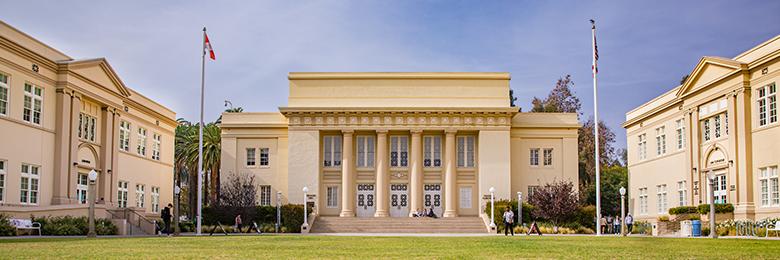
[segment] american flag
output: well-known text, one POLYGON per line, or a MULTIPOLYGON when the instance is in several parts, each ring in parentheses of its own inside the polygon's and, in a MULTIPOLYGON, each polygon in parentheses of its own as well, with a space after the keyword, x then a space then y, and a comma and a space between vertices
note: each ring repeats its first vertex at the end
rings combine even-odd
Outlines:
POLYGON ((592 67, 593 72, 594 76, 598 73, 597 62, 599 58, 598 49, 596 40, 595 29, 595 21, 591 19, 590 22, 592 23, 593 37, 593 46, 594 50, 593 51, 594 59, 592 67))

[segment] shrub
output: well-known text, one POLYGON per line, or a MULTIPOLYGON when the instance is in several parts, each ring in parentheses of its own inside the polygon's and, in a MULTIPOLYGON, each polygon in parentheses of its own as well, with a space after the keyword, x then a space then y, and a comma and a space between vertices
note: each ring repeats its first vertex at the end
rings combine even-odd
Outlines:
MULTIPOLYGON (((728 203, 726 204, 715 204, 715 213, 733 213, 734 209, 733 204, 728 203)), ((698 206, 698 212, 703 215, 709 214, 710 209, 710 205, 708 204, 702 204, 698 206)))
MULTIPOLYGON (((203 209, 204 225, 214 225, 218 222, 226 228, 235 224, 235 218, 237 214, 241 214, 243 225, 246 226, 251 225, 254 221, 262 229, 268 226, 272 228, 268 231, 264 230, 264 232, 271 232, 275 231, 276 215, 276 206, 259 206, 248 208, 239 208, 224 206, 214 206, 212 207, 207 207, 203 209)), ((282 231, 286 231, 296 233, 300 233, 300 227, 303 223, 303 205, 295 205, 290 204, 281 206, 281 219, 282 231)))
POLYGON ((635 221, 632 228, 632 234, 650 234, 652 231, 652 225, 646 221, 635 221))
POLYGON ((698 208, 694 206, 682 206, 678 207, 674 207, 669 209, 668 212, 670 215, 689 214, 694 214, 698 213, 698 208))
POLYGON ((193 222, 187 221, 180 221, 179 224, 180 232, 194 232, 195 230, 195 225, 197 225, 193 222))
MULTIPOLYGON (((595 229, 595 220, 596 210, 595 205, 589 205, 585 206, 580 206, 575 214, 574 224, 575 222, 578 226, 582 226, 591 229, 595 229)), ((567 224, 563 226, 568 226, 567 224)))
POLYGON ((0 213, 0 236, 15 236, 16 234, 16 230, 14 226, 10 223, 10 219, 7 215, 0 213))
POLYGON ((301 232, 300 228, 303 223, 303 205, 297 205, 290 204, 281 206, 281 224, 283 232, 288 233, 299 233, 301 232))
MULTIPOLYGON (((57 217, 35 217, 33 216, 31 221, 41 223, 41 231, 43 235, 65 236, 82 235, 86 235, 88 232, 88 217, 61 216, 57 217)), ((98 235, 116 235, 118 232, 118 228, 108 219, 95 219, 95 230, 98 235)))
POLYGON ((670 220, 668 215, 662 215, 658 217, 658 220, 664 222, 666 222, 670 220))

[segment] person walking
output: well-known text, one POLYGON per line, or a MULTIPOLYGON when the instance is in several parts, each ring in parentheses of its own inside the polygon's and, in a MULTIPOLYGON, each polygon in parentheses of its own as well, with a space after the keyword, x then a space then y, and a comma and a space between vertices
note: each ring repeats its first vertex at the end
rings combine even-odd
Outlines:
POLYGON ((514 219, 514 214, 510 207, 506 207, 505 211, 503 215, 503 219, 505 232, 505 236, 507 236, 510 232, 513 237, 514 235, 513 225, 514 219))
POLYGON ((621 221, 619 216, 616 216, 613 222, 613 233, 616 234, 620 234, 621 232, 621 228, 620 221, 621 221))
POLYGON ((624 220, 625 223, 627 228, 627 234, 631 234, 632 230, 633 222, 633 218, 631 214, 629 212, 624 220))
POLYGON ((163 232, 167 234, 167 236, 171 236, 171 229, 170 225, 172 216, 171 213, 171 208, 174 206, 171 204, 169 204, 161 210, 161 217, 164 223, 164 228, 163 232))
POLYGON ((242 231, 242 219, 240 214, 238 214, 234 220, 236 228, 238 231, 238 233, 241 233, 242 231))
POLYGON ((606 230, 605 234, 613 233, 611 232, 613 231, 612 228, 613 220, 612 216, 607 216, 606 223, 606 230))
POLYGON ((606 216, 602 216, 601 220, 600 221, 600 225, 601 233, 603 234, 607 233, 606 232, 607 219, 606 216))

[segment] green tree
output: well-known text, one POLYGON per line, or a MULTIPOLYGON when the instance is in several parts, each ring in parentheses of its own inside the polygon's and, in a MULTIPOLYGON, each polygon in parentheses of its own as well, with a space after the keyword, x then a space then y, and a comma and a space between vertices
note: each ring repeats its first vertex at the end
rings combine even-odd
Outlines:
MULTIPOLYGON (((188 197, 190 212, 194 209, 197 202, 197 181, 199 128, 199 124, 192 124, 182 119, 176 130, 175 165, 177 173, 187 173, 188 189, 188 197)), ((203 134, 203 165, 204 173, 210 178, 204 178, 204 197, 207 198, 207 203, 216 201, 219 191, 219 173, 221 154, 221 141, 220 128, 214 123, 209 123, 204 125, 203 134)))
MULTIPOLYGON (((601 174, 601 204, 602 214, 615 216, 620 214, 620 197, 619 190, 622 186, 628 189, 628 179, 627 168, 619 165, 610 165, 612 166, 603 167, 601 174)), ((585 190, 581 194, 585 196, 584 203, 590 205, 594 205, 596 201, 595 190, 595 184, 593 185, 588 185, 585 190)), ((626 204, 626 209, 628 209, 628 204, 626 204)), ((628 198, 628 194, 626 194, 626 198, 628 198)))
POLYGON ((532 108, 531 112, 567 113, 576 113, 579 117, 580 113, 581 105, 579 98, 575 94, 573 90, 574 84, 570 75, 565 75, 567 76, 558 79, 554 87, 545 99, 541 99, 535 96, 532 102, 532 108))
MULTIPOLYGON (((580 169, 580 189, 583 189, 590 185, 594 185, 595 181, 595 148, 594 127, 594 123, 592 119, 587 119, 578 132, 578 142, 580 169)), ((602 120, 599 124, 599 156, 600 166, 605 167, 611 165, 616 161, 615 157, 615 150, 613 146, 615 139, 615 135, 602 120)))

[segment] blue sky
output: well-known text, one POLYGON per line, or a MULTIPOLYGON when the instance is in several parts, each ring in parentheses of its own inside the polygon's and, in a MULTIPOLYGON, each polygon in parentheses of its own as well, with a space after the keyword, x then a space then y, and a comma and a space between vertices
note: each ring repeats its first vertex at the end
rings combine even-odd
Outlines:
POLYGON ((506 71, 512 74, 511 85, 519 99, 519 105, 527 110, 534 96, 545 96, 559 77, 571 74, 586 117, 592 116, 591 47, 589 18, 597 19, 600 59, 599 90, 600 115, 617 134, 617 147, 625 147, 625 132, 620 126, 627 111, 676 86, 682 76, 689 73, 702 55, 732 57, 780 33, 780 1, 714 1, 276 1, 14 1, 3 4, 3 20, 75 58, 106 57, 127 85, 176 111, 180 117, 195 121, 198 115, 201 27, 207 26, 218 60, 207 64, 207 119, 214 120, 222 110, 226 99, 248 111, 273 111, 286 104, 288 86, 286 76, 289 71, 506 71))

